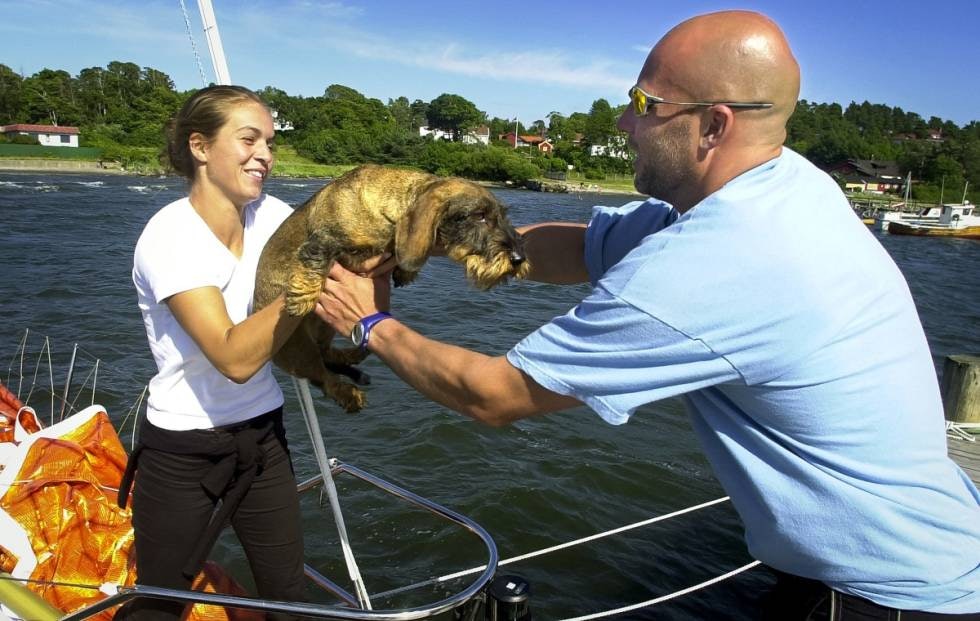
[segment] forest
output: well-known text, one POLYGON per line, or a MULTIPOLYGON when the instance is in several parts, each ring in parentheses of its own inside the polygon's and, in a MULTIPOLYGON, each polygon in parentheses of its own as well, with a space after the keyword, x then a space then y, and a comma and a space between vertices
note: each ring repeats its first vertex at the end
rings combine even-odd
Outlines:
MULTIPOLYGON (((283 121, 288 121, 294 129, 280 132, 276 141, 289 145, 300 155, 322 164, 355 164, 368 162, 413 166, 432 172, 495 181, 519 181, 567 170, 570 164, 588 180, 633 173, 630 156, 590 155, 592 145, 622 150, 625 142, 615 123, 625 104, 613 105, 604 99, 596 99, 589 110, 565 115, 552 111, 543 118, 517 127, 518 134, 546 136, 555 148, 547 157, 531 147, 518 149, 497 138, 516 129, 513 119, 490 118, 474 103, 457 94, 445 93, 428 102, 399 96, 383 101, 367 97, 349 86, 327 85, 321 96, 294 96, 270 85, 257 91, 283 121), (491 145, 468 144, 462 138, 482 124, 490 128, 491 145), (420 126, 444 130, 453 140, 436 140, 418 135, 420 126)), ((81 131, 81 145, 100 149, 104 158, 135 166, 157 162, 164 140, 162 127, 192 91, 178 91, 166 72, 115 60, 104 67, 87 67, 74 76, 63 70, 44 69, 26 78, 0 63, 0 125, 20 123, 78 126, 81 131)), ((911 171, 913 198, 937 201, 941 190, 957 200, 968 182, 972 198, 980 188, 980 122, 974 120, 962 127, 933 115, 927 120, 917 113, 876 103, 818 103, 801 100, 788 124, 786 144, 824 169, 851 158, 896 161, 904 174, 911 171)))

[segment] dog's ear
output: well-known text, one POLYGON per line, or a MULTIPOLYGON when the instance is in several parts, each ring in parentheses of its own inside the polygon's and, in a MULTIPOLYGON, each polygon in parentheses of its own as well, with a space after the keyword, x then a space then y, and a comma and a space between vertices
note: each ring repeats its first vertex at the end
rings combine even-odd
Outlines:
POLYGON ((408 272, 418 272, 427 259, 436 241, 436 235, 439 224, 446 210, 449 196, 443 191, 446 180, 439 180, 430 184, 422 190, 408 210, 398 221, 395 233, 395 253, 398 264, 401 269, 408 272))

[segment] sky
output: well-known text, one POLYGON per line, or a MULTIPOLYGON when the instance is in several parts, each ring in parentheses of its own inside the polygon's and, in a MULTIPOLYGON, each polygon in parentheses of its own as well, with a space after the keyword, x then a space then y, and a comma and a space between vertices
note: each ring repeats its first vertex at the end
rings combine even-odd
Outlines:
MULTIPOLYGON (((650 48, 671 26, 700 13, 736 8, 759 11, 773 18, 784 29, 803 72, 800 98, 819 103, 875 102, 964 125, 980 117, 980 3, 975 0, 848 0, 744 0, 738 4, 706 0, 594 0, 473 2, 460 0, 212 0, 232 82, 256 89, 272 85, 294 96, 320 96, 330 84, 341 84, 384 102, 402 96, 429 101, 444 93, 460 94, 490 116, 530 123, 553 113, 588 112, 596 98, 622 105, 650 48)), ((85 67, 105 67, 111 61, 131 62, 169 74, 178 90, 190 90, 215 80, 196 0, 183 0, 191 31, 189 36, 180 0, 0 0, 0 63, 27 77, 45 68, 66 70, 74 76, 85 67)))

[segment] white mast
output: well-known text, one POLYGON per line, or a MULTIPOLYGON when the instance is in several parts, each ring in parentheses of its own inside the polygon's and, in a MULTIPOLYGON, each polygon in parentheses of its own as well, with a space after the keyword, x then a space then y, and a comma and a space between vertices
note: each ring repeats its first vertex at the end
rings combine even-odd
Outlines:
POLYGON ((216 78, 216 83, 222 85, 231 85, 231 80, 219 33, 213 8, 210 0, 198 0, 199 7, 216 78))

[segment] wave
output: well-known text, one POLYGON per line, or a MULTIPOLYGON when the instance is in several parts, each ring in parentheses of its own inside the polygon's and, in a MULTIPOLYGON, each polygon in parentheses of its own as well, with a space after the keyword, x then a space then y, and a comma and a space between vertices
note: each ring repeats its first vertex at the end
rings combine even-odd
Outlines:
POLYGON ((7 181, 0 181, 0 187, 21 190, 25 190, 33 192, 59 192, 61 188, 59 185, 38 181, 33 184, 29 184, 7 181))

